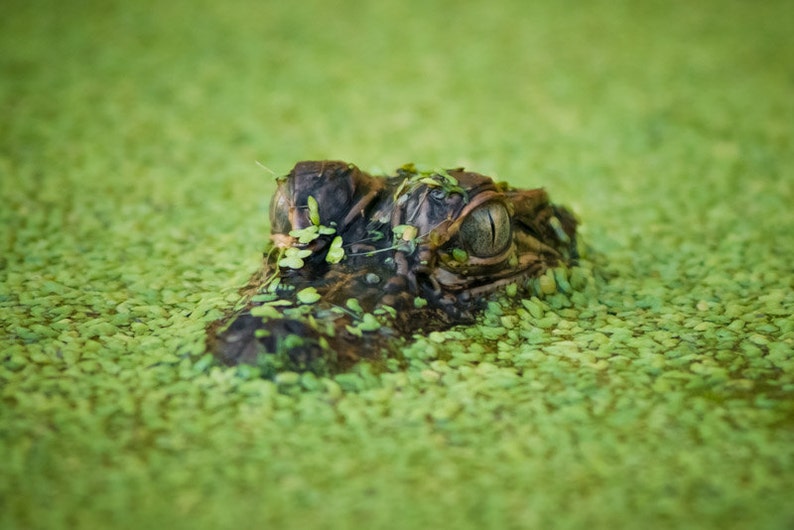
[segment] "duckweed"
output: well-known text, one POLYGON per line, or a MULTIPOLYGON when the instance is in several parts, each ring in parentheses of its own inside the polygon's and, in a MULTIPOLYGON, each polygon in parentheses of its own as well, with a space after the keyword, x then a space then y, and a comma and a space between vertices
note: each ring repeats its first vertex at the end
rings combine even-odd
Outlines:
MULTIPOLYGON (((790 169, 793 165, 790 91, 791 3, 603 3, 577 6, 550 2, 460 3, 451 11, 431 2, 327 3, 186 3, 83 2, 68 6, 12 0, 0 21, 2 136, 0 155, 0 528, 8 528, 431 528, 790 528, 794 517, 794 292, 790 169), (418 336, 393 357, 331 376, 283 371, 276 365, 221 367, 204 350, 204 329, 239 300, 238 291, 257 268, 268 229, 265 208, 276 185, 257 160, 277 174, 306 158, 338 157, 391 168, 413 158, 495 174, 520 187, 541 187, 580 216, 582 258, 577 268, 554 270, 491 299, 475 324, 418 336)), ((313 225, 295 237, 333 237, 317 206, 310 214, 313 225)), ((261 317, 274 317, 286 309, 261 292, 261 317)), ((441 190, 453 189, 442 173, 415 173, 441 190)), ((380 319, 347 304, 355 326, 380 319)), ((282 256, 299 274, 303 255, 282 256)), ((418 236, 407 231, 397 243, 407 247, 418 236)))

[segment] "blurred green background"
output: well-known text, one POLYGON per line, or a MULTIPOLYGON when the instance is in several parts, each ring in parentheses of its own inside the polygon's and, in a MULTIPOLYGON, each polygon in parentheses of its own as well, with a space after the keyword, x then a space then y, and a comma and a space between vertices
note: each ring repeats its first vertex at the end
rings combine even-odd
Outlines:
POLYGON ((291 528, 791 528, 794 523, 794 288, 794 178, 794 6, 791 2, 521 1, 154 2, 9 0, 0 17, 0 527, 4 528, 225 528, 233 526, 291 528), (236 290, 255 269, 267 235, 266 208, 275 181, 300 159, 341 158, 368 170, 389 171, 406 162, 468 167, 523 187, 545 186, 554 199, 576 210, 593 257, 585 263, 588 288, 546 299, 492 305, 479 325, 417 339, 405 371, 374 375, 364 368, 331 380, 288 375, 271 382, 199 361, 204 326, 236 301, 236 290))

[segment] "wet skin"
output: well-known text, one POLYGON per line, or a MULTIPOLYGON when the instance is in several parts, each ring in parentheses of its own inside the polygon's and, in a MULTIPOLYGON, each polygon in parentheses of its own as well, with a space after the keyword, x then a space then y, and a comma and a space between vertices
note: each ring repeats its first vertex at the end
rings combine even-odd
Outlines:
POLYGON ((526 289, 529 281, 552 267, 576 263, 576 220, 567 209, 551 204, 544 189, 518 190, 480 174, 457 169, 422 172, 407 164, 390 177, 374 177, 347 163, 338 161, 308 161, 298 163, 288 176, 280 179, 270 206, 271 237, 261 268, 243 290, 244 300, 237 310, 208 329, 208 345, 224 364, 259 364, 278 357, 283 369, 341 371, 360 360, 399 355, 400 340, 414 334, 472 322, 488 295, 514 283, 520 291, 526 289))

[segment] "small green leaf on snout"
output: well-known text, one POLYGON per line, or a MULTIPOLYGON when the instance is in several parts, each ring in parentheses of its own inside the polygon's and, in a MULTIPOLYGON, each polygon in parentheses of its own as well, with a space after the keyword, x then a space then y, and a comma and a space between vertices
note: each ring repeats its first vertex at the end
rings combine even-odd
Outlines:
POLYGON ((296 296, 299 302, 305 304, 312 304, 318 301, 321 297, 321 296, 314 287, 307 287, 296 293, 296 296))
POLYGON ((356 298, 349 298, 346 302, 346 307, 355 313, 359 314, 363 312, 363 308, 361 306, 359 302, 356 298))
POLYGON ((381 306, 372 311, 376 315, 381 315, 388 314, 392 318, 396 318, 397 312, 393 307, 387 306, 381 306))
POLYGON ((357 327, 365 332, 375 331, 381 328, 381 324, 371 313, 367 313, 363 315, 362 320, 357 327))
POLYGON ((303 267, 304 263, 302 259, 295 256, 290 256, 282 258, 277 264, 281 267, 295 269, 299 269, 303 267))
POLYGON ((357 327, 352 326, 350 325, 346 325, 345 327, 348 332, 352 335, 359 337, 362 337, 362 330, 357 327))
POLYGON ((304 263, 303 259, 311 255, 311 250, 305 249, 300 249, 295 247, 291 247, 285 250, 285 257, 278 261, 278 265, 281 267, 285 267, 295 269, 299 269, 303 267, 304 263))
POLYGON ((341 236, 336 236, 331 243, 330 247, 325 259, 326 262, 333 264, 339 263, 345 256, 345 252, 342 246, 343 241, 341 236))
POLYGON ((313 225, 299 230, 290 230, 289 235, 293 237, 298 238, 298 242, 302 244, 307 244, 313 241, 319 237, 319 230, 317 226, 313 225))
POLYGON ((309 212, 309 219, 312 225, 319 226, 320 224, 320 218, 318 204, 316 200, 313 196, 308 196, 307 201, 309 212))

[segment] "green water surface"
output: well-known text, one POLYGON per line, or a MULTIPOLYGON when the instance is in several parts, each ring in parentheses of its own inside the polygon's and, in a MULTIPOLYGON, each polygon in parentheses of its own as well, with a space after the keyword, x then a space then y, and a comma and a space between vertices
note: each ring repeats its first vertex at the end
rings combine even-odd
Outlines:
POLYGON ((391 1, 83 1, 9 0, 0 15, 0 528, 457 528, 646 528, 785 529, 794 526, 794 82, 794 3, 782 1, 391 1), (556 278, 550 297, 493 301, 479 324, 419 338, 407 352, 409 367, 376 375, 366 367, 329 379, 283 372, 273 381, 201 360, 202 329, 237 300, 236 290, 256 268, 268 233, 265 209, 275 185, 272 174, 284 174, 300 159, 345 159, 367 170, 390 171, 408 161, 443 167, 465 166, 522 187, 546 186, 553 199, 576 210, 591 254, 578 271, 556 278))

